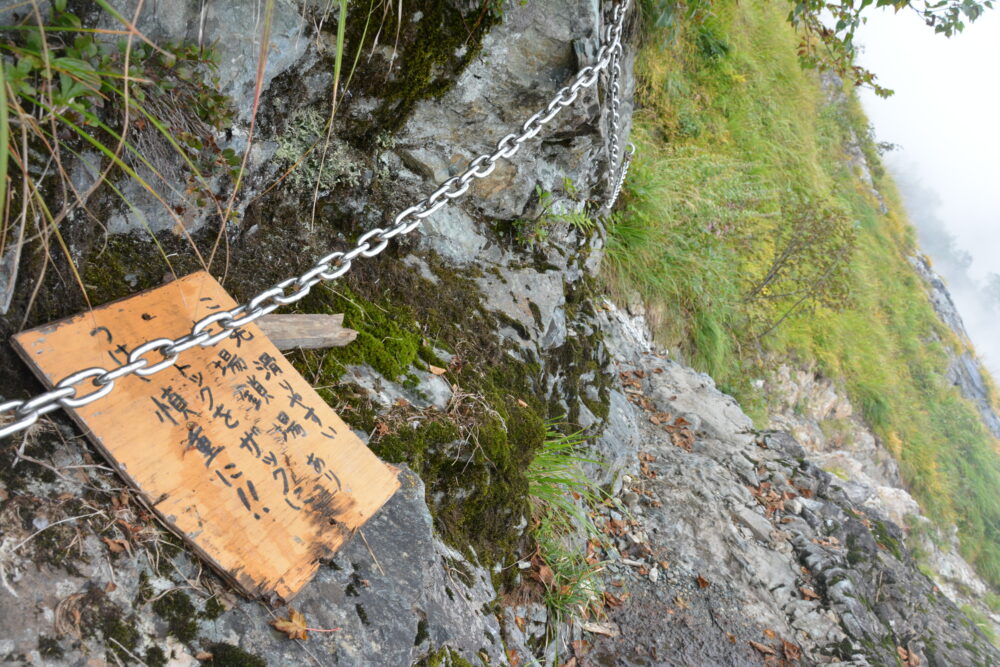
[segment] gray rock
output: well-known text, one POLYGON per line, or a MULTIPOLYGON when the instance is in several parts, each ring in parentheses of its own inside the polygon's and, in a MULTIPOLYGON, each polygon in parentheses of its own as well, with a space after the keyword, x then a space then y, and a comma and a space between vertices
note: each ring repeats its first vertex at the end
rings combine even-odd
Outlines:
POLYGON ((365 389, 373 400, 387 409, 401 399, 418 408, 433 406, 443 410, 448 404, 452 395, 451 387, 445 378, 414 368, 409 373, 417 378, 417 384, 412 388, 407 388, 398 383, 387 379, 367 365, 347 367, 342 381, 353 383, 365 389))
POLYGON ((757 539, 763 542, 768 542, 770 538, 770 534, 773 528, 770 522, 765 518, 759 514, 745 507, 737 507, 733 509, 733 517, 749 529, 757 539))
MULTIPOLYGON (((950 351, 951 362, 947 378, 958 387, 963 396, 977 404, 984 423, 994 436, 1000 437, 1000 416, 995 413, 984 378, 985 371, 978 359, 967 352, 959 354, 950 351)), ((931 303, 941 320, 948 326, 963 340, 967 340, 968 336, 960 314, 943 280, 933 271, 927 258, 921 255, 908 258, 910 262, 927 284, 931 303)))

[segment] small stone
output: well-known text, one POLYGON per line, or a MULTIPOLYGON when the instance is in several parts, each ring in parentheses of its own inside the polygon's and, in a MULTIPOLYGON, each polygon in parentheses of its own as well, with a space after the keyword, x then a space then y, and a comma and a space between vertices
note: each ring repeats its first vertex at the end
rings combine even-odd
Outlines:
POLYGON ((655 567, 649 571, 649 576, 650 582, 657 583, 659 578, 659 568, 655 567))
POLYGON ((733 510, 732 515, 739 523, 747 527, 758 540, 767 543, 769 540, 772 527, 771 523, 764 517, 750 509, 745 507, 738 507, 733 510))
POLYGON ((637 509, 639 502, 639 495, 632 491, 627 491, 622 494, 622 499, 626 506, 633 510, 637 509))

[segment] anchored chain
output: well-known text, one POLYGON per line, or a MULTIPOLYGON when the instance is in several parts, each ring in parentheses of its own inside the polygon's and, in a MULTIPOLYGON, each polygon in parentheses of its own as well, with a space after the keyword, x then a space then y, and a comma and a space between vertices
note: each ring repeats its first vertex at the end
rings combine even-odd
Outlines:
POLYGON ((374 257, 384 251, 392 239, 408 234, 447 203, 465 195, 475 180, 489 177, 500 159, 510 159, 562 111, 576 101, 581 91, 594 85, 602 72, 606 72, 610 102, 609 129, 610 134, 609 209, 618 198, 634 147, 630 144, 624 160, 616 170, 622 152, 618 137, 620 121, 620 86, 623 26, 629 0, 615 5, 610 23, 605 28, 595 62, 579 70, 571 84, 560 89, 545 108, 526 119, 520 130, 500 138, 493 153, 485 153, 473 159, 463 173, 446 180, 429 196, 399 213, 390 227, 373 229, 360 236, 352 250, 329 253, 303 274, 282 281, 258 294, 245 303, 230 310, 214 313, 195 322, 189 332, 177 338, 159 338, 147 341, 132 350, 126 363, 111 370, 95 367, 80 370, 60 380, 53 389, 25 400, 12 400, 0 404, 0 417, 11 415, 14 421, 0 428, 0 438, 25 430, 37 422, 41 416, 61 408, 79 408, 102 398, 112 391, 117 380, 131 375, 150 376, 172 366, 183 352, 196 347, 209 347, 232 335, 233 331, 283 306, 294 303, 305 297, 320 282, 335 280, 349 271, 356 259, 374 257))
POLYGON ((622 48, 621 37, 626 2, 616 7, 612 27, 616 32, 608 68, 608 94, 610 98, 609 121, 609 170, 608 175, 611 193, 606 206, 608 212, 612 210, 621 192, 635 149, 634 144, 629 143, 623 161, 621 157, 621 148, 619 139, 621 118, 620 111, 621 93, 620 89, 622 48))

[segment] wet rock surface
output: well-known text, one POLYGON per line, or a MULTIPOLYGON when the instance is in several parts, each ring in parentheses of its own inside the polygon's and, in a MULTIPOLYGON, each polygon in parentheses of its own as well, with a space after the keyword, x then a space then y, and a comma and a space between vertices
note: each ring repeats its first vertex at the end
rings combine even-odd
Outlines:
POLYGON ((758 664, 765 660, 801 661, 805 664, 894 664, 900 655, 915 656, 920 664, 982 664, 999 659, 996 651, 928 578, 919 572, 906 549, 902 531, 876 508, 852 501, 832 477, 809 460, 808 453, 786 432, 753 433, 743 413, 734 413, 731 399, 718 391, 699 374, 649 352, 619 367, 624 386, 636 390, 631 406, 641 432, 640 451, 625 477, 623 499, 631 492, 635 509, 608 512, 604 521, 613 545, 607 552, 607 590, 626 602, 610 609, 609 619, 622 631, 615 638, 591 633, 585 657, 595 664, 758 664), (699 425, 676 427, 680 396, 698 404, 699 425))

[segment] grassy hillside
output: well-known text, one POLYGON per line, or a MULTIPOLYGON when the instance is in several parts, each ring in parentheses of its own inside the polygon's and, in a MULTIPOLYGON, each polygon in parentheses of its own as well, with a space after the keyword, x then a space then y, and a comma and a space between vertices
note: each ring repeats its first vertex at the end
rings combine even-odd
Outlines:
POLYGON ((642 294, 660 341, 712 376, 762 422, 767 406, 750 384, 778 360, 814 361, 825 374, 840 380, 868 423, 899 459, 905 480, 928 514, 942 524, 957 523, 964 553, 986 579, 1000 586, 1000 467, 997 445, 981 424, 976 411, 945 379, 949 351, 967 346, 937 319, 907 258, 919 250, 891 179, 884 173, 865 118, 853 93, 802 69, 796 56, 797 36, 786 22, 786 4, 751 0, 725 3, 645 25, 645 43, 637 62, 639 110, 633 135, 639 149, 621 211, 610 230, 606 281, 612 290, 642 294), (863 177, 853 155, 866 157, 879 198, 863 177))

